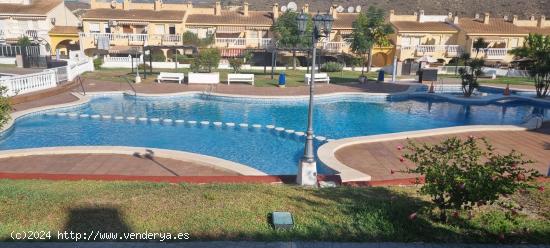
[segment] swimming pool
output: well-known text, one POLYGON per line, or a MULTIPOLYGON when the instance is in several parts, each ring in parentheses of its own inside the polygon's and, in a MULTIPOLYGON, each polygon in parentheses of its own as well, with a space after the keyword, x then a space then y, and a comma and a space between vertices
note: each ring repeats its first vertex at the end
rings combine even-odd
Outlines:
MULTIPOLYGON (((147 97, 116 94, 93 96, 89 103, 68 109, 56 109, 20 118, 16 121, 14 128, 5 134, 0 144, 0 150, 26 148, 64 146, 102 145, 147 147, 187 151, 213 156, 247 165, 267 173, 277 175, 296 174, 298 161, 302 154, 304 137, 300 134, 306 126, 307 98, 283 99, 262 99, 238 98, 197 94, 173 97, 147 97)), ((482 105, 459 104, 423 97, 398 97, 388 99, 384 96, 349 95, 343 96, 317 97, 314 115, 315 134, 329 139, 465 125, 488 124, 521 124, 526 116, 535 113, 550 116, 550 105, 539 105, 520 100, 511 102, 482 105)), ((319 164, 319 173, 324 174, 334 173, 329 169, 319 164)), ((325 141, 319 136, 314 145, 319 146, 325 141)))

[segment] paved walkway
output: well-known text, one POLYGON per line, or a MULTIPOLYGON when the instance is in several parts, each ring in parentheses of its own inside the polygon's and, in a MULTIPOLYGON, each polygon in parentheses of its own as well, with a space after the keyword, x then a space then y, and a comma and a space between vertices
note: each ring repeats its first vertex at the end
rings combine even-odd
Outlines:
MULTIPOLYGON (((441 135, 411 139, 416 142, 435 143, 440 141, 450 136, 457 136, 463 138, 467 138, 470 134, 479 137, 486 137, 499 153, 507 153, 514 149, 524 154, 526 159, 530 159, 536 161, 535 163, 526 167, 536 169, 544 175, 549 174, 550 158, 550 123, 547 122, 541 129, 533 131, 523 131, 505 132, 501 131, 479 132, 471 132, 459 134, 447 135, 441 135)), ((390 170, 402 170, 412 165, 406 162, 402 163, 399 159, 403 152, 396 149, 397 145, 406 145, 407 140, 398 140, 369 143, 354 145, 346 147, 336 152, 336 158, 348 166, 356 169, 364 173, 371 175, 373 181, 400 179, 415 177, 413 175, 402 173, 396 173, 392 174, 390 170)))
POLYGON ((66 155, 47 155, 4 158, 0 159, 0 172, 5 173, 23 173, 28 174, 32 173, 47 174, 97 175, 113 175, 136 176, 234 176, 239 174, 231 171, 191 162, 187 162, 163 158, 150 158, 126 155, 122 155, 114 154, 110 155, 98 154, 68 154, 66 155))
POLYGON ((10 243, 0 243, 0 248, 72 248, 76 247, 85 248, 101 248, 105 247, 116 248, 502 248, 545 248, 550 247, 550 245, 512 245, 490 244, 435 244, 413 243, 339 243, 317 242, 241 242, 220 241, 216 242, 192 242, 170 243, 156 243, 148 242, 123 243, 119 242, 115 243, 92 243, 88 242, 70 243, 37 242, 29 243, 12 242, 10 243))

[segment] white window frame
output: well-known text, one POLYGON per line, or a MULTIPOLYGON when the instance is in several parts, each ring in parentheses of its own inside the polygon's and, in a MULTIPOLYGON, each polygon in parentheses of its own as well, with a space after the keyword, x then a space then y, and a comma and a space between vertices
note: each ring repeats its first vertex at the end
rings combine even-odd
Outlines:
POLYGON ((92 33, 100 33, 101 31, 101 27, 100 23, 95 22, 93 23, 89 23, 89 32, 92 33))

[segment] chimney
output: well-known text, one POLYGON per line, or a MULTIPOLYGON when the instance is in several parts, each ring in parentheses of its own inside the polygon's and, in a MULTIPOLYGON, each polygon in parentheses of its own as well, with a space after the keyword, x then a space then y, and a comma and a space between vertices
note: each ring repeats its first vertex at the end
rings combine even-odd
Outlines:
POLYGON ((221 3, 220 1, 216 1, 215 4, 214 13, 216 16, 220 16, 221 14, 221 3))
POLYGON ((309 14, 309 5, 310 4, 306 3, 303 5, 302 12, 307 14, 308 12, 309 14))
POLYGON ((475 19, 478 20, 480 19, 480 14, 478 13, 475 14, 475 19))
POLYGON ((422 10, 419 10, 419 13, 417 17, 417 21, 420 22, 424 22, 423 17, 425 13, 424 10, 420 9, 422 10))
POLYGON ((336 9, 337 7, 338 6, 334 4, 334 6, 333 4, 330 8, 330 12, 333 18, 333 19, 337 19, 338 18, 338 14, 336 9))
POLYGON ((124 0, 123 5, 123 9, 126 10, 130 10, 131 8, 131 1, 129 0, 124 0))
POLYGON ((393 9, 389 11, 389 21, 392 21, 394 17, 395 13, 395 9, 394 11, 393 9))
POLYGON ((454 20, 453 19, 453 13, 451 12, 449 12, 447 16, 447 20, 450 21, 454 20))
POLYGON ((533 15, 530 16, 530 21, 535 21, 535 16, 533 15))
POLYGON ((505 22, 509 21, 509 16, 508 15, 504 15, 503 19, 505 20, 503 21, 507 21, 505 22))
POLYGON ((278 3, 274 3, 272 7, 272 11, 273 19, 276 20, 278 19, 279 15, 279 5, 278 3))
POLYGON ((513 15, 512 19, 512 23, 515 24, 517 24, 518 19, 518 15, 513 15))
POLYGON ((245 16, 249 16, 249 6, 248 2, 244 2, 243 7, 243 15, 245 16))
POLYGON ((454 16, 453 19, 453 24, 458 25, 459 23, 459 17, 458 16, 454 16))
POLYGON ((186 4, 186 9, 189 10, 193 9, 193 5, 191 1, 188 1, 186 4))
POLYGON ((154 10, 156 11, 160 11, 162 8, 162 1, 160 0, 154 0, 154 10))
POLYGON ((489 24, 490 16, 491 15, 487 12, 485 13, 484 14, 483 23, 485 24, 489 24))
POLYGON ((541 15, 539 18, 537 25, 537 27, 542 28, 545 26, 545 15, 541 15))

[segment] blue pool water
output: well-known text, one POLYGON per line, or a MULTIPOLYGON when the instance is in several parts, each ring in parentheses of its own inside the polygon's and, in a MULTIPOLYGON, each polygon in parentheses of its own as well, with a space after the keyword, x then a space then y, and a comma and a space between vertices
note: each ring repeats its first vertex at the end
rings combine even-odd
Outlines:
MULTIPOLYGON (((18 119, 14 128, 0 142, 0 150, 11 149, 56 146, 102 145, 151 147, 186 151, 209 155, 245 164, 270 174, 296 174, 297 163, 303 152, 303 137, 265 128, 267 124, 303 132, 306 125, 307 101, 280 101, 230 100, 216 97, 206 98, 200 95, 165 98, 151 98, 115 95, 94 97, 90 103, 75 108, 54 110, 18 119), (108 120, 62 116, 55 113, 75 113, 79 114, 161 118, 160 122, 144 122, 112 119, 108 120), (162 119, 193 121, 211 121, 209 125, 172 123, 163 125, 162 119), (211 122, 236 123, 236 127, 215 127, 211 122), (239 127, 238 123, 248 123, 250 127, 239 127), (260 124, 263 128, 254 128, 251 124, 260 124)), ((465 105, 421 98, 398 100, 388 100, 369 97, 341 97, 337 98, 318 98, 314 114, 315 134, 333 139, 357 136, 464 125, 487 124, 521 124, 526 116, 536 112, 550 117, 550 106, 540 106, 518 101, 504 104, 482 105, 465 105)), ((319 173, 332 174, 330 169, 320 166, 319 173)), ((316 147, 321 143, 316 140, 316 147)))

